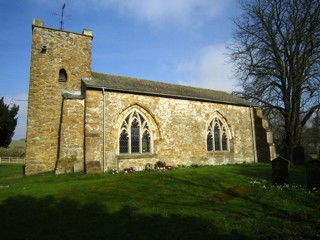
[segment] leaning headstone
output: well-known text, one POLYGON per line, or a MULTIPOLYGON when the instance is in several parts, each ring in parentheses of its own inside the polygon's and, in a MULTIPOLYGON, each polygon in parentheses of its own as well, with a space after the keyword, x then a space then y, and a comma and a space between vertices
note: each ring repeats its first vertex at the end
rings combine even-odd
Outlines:
POLYGON ((315 159, 312 160, 307 162, 306 165, 307 184, 308 189, 311 190, 320 189, 320 161, 315 159))
POLYGON ((289 182, 289 161, 286 159, 280 156, 272 160, 272 181, 274 185, 281 185, 288 184, 289 182))

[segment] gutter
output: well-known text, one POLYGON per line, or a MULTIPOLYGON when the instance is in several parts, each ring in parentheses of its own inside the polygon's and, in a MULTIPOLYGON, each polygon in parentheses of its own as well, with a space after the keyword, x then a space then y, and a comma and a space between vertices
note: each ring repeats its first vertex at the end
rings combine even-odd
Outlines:
POLYGON ((102 169, 104 173, 105 171, 105 160, 106 162, 105 156, 106 158, 105 154, 106 156, 105 152, 106 148, 105 150, 105 89, 103 86, 102 90, 103 96, 103 169, 102 169))

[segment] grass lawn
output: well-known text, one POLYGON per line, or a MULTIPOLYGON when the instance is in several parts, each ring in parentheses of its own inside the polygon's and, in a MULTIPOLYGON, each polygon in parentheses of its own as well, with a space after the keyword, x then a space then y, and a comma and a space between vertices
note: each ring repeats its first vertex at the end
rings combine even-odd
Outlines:
POLYGON ((293 166, 290 175, 292 187, 275 187, 271 185, 271 164, 245 164, 243 165, 202 167, 170 170, 166 171, 136 172, 132 174, 101 174, 95 175, 73 174, 55 176, 52 172, 36 176, 22 177, 22 165, 0 165, 0 239, 320 239, 320 192, 309 192, 305 187, 305 168, 301 166, 293 166))

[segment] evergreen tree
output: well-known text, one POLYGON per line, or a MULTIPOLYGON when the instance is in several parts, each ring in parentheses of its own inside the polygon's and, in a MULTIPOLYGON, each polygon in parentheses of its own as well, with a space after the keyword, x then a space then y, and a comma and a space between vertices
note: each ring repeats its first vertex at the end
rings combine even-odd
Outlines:
POLYGON ((4 104, 4 100, 3 96, 0 100, 0 147, 8 147, 10 144, 17 124, 17 120, 18 118, 16 117, 18 113, 19 107, 14 104, 11 108, 9 105, 4 104))

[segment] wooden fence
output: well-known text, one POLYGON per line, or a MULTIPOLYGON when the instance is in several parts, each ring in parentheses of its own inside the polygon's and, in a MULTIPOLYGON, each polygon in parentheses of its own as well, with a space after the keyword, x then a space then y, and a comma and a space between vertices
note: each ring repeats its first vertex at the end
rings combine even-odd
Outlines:
POLYGON ((11 157, 0 157, 0 164, 25 164, 25 158, 11 157))

